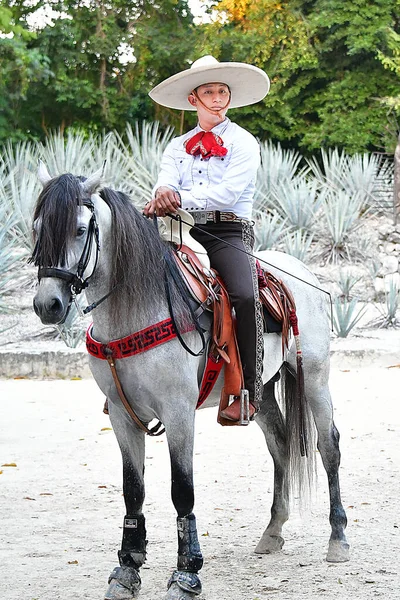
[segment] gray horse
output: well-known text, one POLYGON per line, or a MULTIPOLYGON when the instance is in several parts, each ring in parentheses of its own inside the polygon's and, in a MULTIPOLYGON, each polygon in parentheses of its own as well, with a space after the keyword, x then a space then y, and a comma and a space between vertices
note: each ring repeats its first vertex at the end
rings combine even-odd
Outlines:
MULTIPOLYGON (((44 187, 36 205, 34 223, 36 243, 32 260, 39 268, 39 285, 34 301, 34 309, 44 324, 61 323, 66 317, 73 295, 86 287, 86 295, 93 311, 92 337, 104 349, 111 340, 119 340, 153 325, 167 322, 172 308, 183 338, 193 352, 187 352, 176 337, 151 349, 115 361, 119 379, 129 405, 145 427, 155 418, 164 424, 169 447, 172 477, 172 500, 177 513, 178 553, 177 568, 169 579, 166 600, 189 600, 202 592, 198 574, 203 564, 194 515, 193 454, 195 411, 204 356, 196 355, 203 348, 198 332, 188 325, 192 319, 190 311, 166 265, 171 263, 172 247, 161 239, 153 223, 142 216, 123 193, 106 188, 98 192, 101 174, 97 173, 87 179, 66 174, 51 179, 45 166, 41 164, 39 176, 44 187), (166 298, 166 281, 169 289, 169 305, 166 298)), ((318 448, 328 477, 331 533, 327 556, 328 561, 341 562, 349 559, 349 547, 345 536, 346 516, 341 502, 338 471, 340 461, 339 434, 334 424, 331 398, 328 386, 330 331, 326 296, 317 289, 318 281, 301 262, 283 253, 267 251, 259 254, 259 258, 271 265, 268 269, 289 287, 296 301, 302 343, 305 393, 310 414, 318 435, 318 448)), ((296 379, 296 349, 293 342, 282 358, 281 334, 272 333, 264 335, 264 385, 263 402, 255 420, 262 430, 274 462, 274 495, 270 521, 255 550, 258 554, 279 551, 283 545, 282 528, 289 516, 289 491, 294 482, 305 488, 306 477, 312 470, 314 451, 308 450, 308 457, 301 457, 293 390, 296 379), (284 410, 276 402, 274 388, 279 372, 286 385, 282 389, 284 410)), ((90 363, 93 376, 108 400, 110 419, 121 450, 123 462, 123 490, 126 507, 121 548, 118 555, 120 565, 110 575, 106 600, 129 600, 137 597, 141 583, 139 571, 146 558, 146 532, 143 512, 144 480, 145 432, 134 422, 121 401, 107 361, 91 356, 90 363)), ((306 433, 311 442, 313 424, 306 433)))

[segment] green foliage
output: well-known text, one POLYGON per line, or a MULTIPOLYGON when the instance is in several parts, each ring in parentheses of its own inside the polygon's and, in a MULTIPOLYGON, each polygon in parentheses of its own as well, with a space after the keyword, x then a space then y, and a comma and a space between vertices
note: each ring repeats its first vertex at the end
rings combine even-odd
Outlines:
POLYGON ((276 213, 263 213, 261 212, 257 214, 255 222, 255 250, 258 251, 266 250, 276 248, 279 242, 287 229, 287 226, 284 220, 276 213))
POLYGON ((326 192, 320 191, 317 179, 310 180, 303 176, 281 182, 279 187, 272 190, 275 208, 283 219, 284 219, 295 229, 306 230, 310 230, 317 214, 318 209, 324 198, 326 192))
POLYGON ((310 250, 311 244, 313 240, 313 236, 306 231, 300 229, 296 229, 296 230, 286 234, 284 242, 284 250, 289 254, 304 262, 308 261, 307 260, 307 256, 310 250))
POLYGON ((364 315, 366 311, 366 305, 358 306, 358 300, 355 298, 350 301, 343 301, 338 298, 336 298, 333 303, 333 325, 335 333, 339 337, 347 337, 350 332, 357 324, 364 315))
POLYGON ((326 263, 336 263, 342 260, 351 260, 351 250, 350 246, 351 236, 360 224, 359 219, 364 205, 362 197, 358 194, 350 196, 345 192, 340 190, 336 193, 329 191, 324 198, 323 205, 325 232, 320 241, 324 248, 321 254, 326 263))
POLYGON ((362 279, 362 276, 354 274, 351 270, 347 269, 339 269, 339 278, 337 282, 341 292, 342 298, 349 302, 350 296, 352 288, 362 279))

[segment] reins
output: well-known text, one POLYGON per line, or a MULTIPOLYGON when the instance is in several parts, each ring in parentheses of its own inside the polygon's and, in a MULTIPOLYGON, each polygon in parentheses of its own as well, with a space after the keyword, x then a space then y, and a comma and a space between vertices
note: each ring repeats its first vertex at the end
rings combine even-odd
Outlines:
POLYGON ((272 267, 285 274, 325 294, 329 297, 331 317, 331 324, 333 321, 333 306, 331 294, 327 291, 277 266, 255 255, 254 254, 236 246, 225 240, 223 240, 219 237, 201 228, 195 224, 186 221, 178 214, 172 214, 168 213, 167 216, 179 223, 180 227, 181 245, 182 243, 182 223, 192 228, 196 229, 217 240, 220 241, 236 250, 241 252, 251 257, 268 266, 272 267))

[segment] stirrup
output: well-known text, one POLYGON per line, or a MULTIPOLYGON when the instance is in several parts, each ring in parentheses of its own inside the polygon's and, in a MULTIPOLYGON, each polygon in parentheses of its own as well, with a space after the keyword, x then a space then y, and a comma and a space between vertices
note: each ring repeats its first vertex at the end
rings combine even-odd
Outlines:
MULTIPOLYGON (((247 389, 241 389, 240 394, 240 415, 238 423, 244 426, 249 425, 250 420, 249 409, 249 393, 247 389)), ((229 395, 229 400, 228 405, 229 407, 231 403, 238 398, 234 395, 229 395)))

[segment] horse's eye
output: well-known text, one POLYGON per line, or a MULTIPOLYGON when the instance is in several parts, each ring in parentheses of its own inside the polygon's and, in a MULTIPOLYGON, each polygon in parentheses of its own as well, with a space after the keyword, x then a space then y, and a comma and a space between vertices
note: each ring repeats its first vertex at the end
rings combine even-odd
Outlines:
POLYGON ((77 237, 82 237, 86 232, 86 227, 79 227, 77 230, 77 237))

